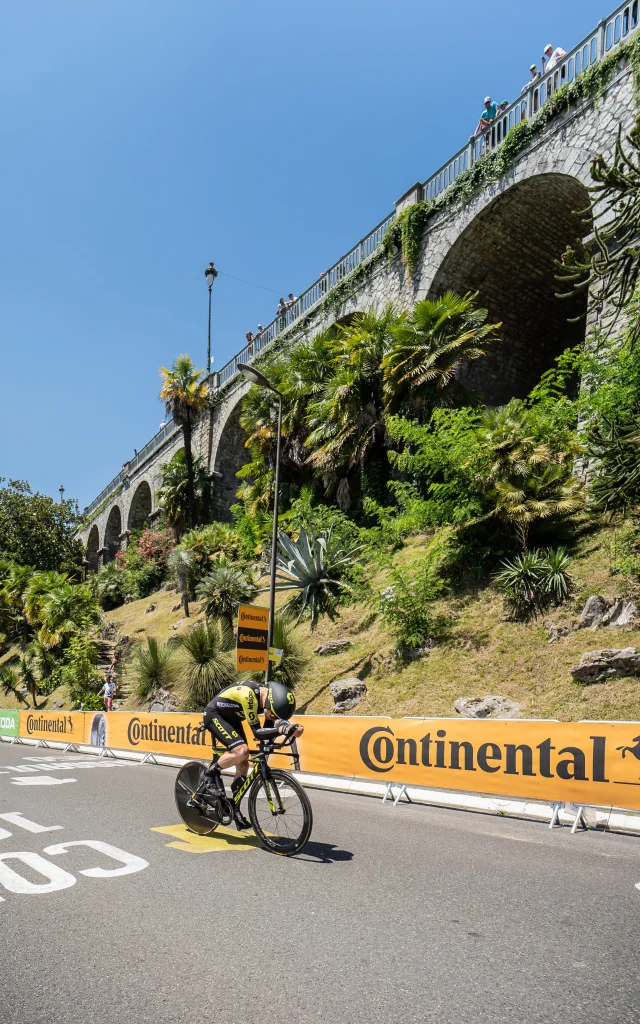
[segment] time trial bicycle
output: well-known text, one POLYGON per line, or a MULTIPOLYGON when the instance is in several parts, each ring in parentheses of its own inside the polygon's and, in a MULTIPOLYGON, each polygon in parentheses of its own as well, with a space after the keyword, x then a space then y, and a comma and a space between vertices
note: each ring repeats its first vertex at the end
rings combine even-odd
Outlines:
MULTIPOLYGON (((281 735, 277 729, 265 728, 254 731, 259 743, 259 750, 251 757, 252 767, 243 785, 232 795, 216 795, 207 788, 206 767, 201 761, 190 761, 181 768, 175 781, 175 798, 178 811, 185 825, 192 831, 200 835, 208 835, 221 825, 228 826, 233 822, 235 809, 239 808, 244 795, 248 793, 248 812, 253 830, 265 849, 279 855, 290 856, 300 851, 310 838, 313 820, 311 804, 303 788, 289 771, 269 767, 268 757, 277 752, 295 759, 297 754, 282 749, 291 746, 292 738, 276 744, 275 739, 281 735)), ((215 748, 211 768, 224 751, 215 748)))

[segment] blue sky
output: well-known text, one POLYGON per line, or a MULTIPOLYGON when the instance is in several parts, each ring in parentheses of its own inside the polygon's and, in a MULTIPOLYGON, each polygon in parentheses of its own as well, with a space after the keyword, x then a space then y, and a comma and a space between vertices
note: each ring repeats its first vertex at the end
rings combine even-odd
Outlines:
POLYGON ((462 145, 476 125, 486 92, 498 101, 515 98, 547 41, 570 49, 610 10, 599 0, 565 0, 532 6, 516 0, 496 0, 487 8, 471 0, 342 0, 223 3, 218 0, 110 0, 106 5, 77 0, 33 0, 5 5, 2 17, 2 244, 0 248, 0 348, 4 373, 0 414, 0 476, 28 479, 33 488, 56 495, 60 483, 85 506, 156 431, 164 413, 157 399, 158 369, 186 350, 201 367, 206 359, 206 288, 203 270, 212 258, 222 273, 214 287, 213 350, 218 368, 241 347, 246 330, 272 319, 280 293, 301 292, 392 209, 394 200, 416 180, 423 180, 462 145))

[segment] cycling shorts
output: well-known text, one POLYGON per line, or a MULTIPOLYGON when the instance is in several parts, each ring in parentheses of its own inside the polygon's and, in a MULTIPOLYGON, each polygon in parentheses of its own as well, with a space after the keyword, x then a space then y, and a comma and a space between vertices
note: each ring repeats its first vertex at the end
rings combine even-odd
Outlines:
POLYGON ((242 725, 242 719, 231 711, 226 711, 225 718, 215 709, 207 709, 204 714, 204 726, 211 732, 214 742, 224 746, 227 750, 231 750, 247 742, 242 725))

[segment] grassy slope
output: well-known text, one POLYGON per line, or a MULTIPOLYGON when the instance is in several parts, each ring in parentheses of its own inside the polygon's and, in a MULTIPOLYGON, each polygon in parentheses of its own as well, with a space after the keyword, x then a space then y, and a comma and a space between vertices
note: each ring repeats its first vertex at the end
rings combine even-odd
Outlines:
MULTIPOLYGON (((370 606, 346 608, 335 623, 323 621, 312 635, 307 623, 298 627, 311 660, 299 689, 299 699, 309 713, 329 713, 334 705, 328 687, 332 680, 355 674, 366 680, 370 692, 357 708, 357 714, 454 716, 453 702, 457 697, 499 694, 520 701, 524 717, 551 717, 564 720, 587 719, 640 719, 640 680, 626 679, 583 688, 572 683, 569 670, 585 651, 603 647, 640 646, 640 630, 580 631, 549 645, 542 622, 525 625, 504 622, 502 601, 488 585, 461 596, 453 596, 439 602, 442 610, 454 618, 450 639, 427 656, 402 668, 390 657, 392 645, 382 623, 370 606), (340 655, 325 657, 312 656, 313 649, 324 640, 351 639, 352 647, 340 655)), ((570 625, 589 594, 600 593, 610 597, 622 595, 621 579, 610 575, 607 547, 611 535, 605 531, 583 539, 572 569, 579 589, 575 602, 549 615, 545 621, 570 625)), ((175 593, 162 592, 152 597, 134 602, 106 615, 135 640, 152 634, 163 640, 173 634, 172 625, 184 617, 170 609, 179 601, 175 593), (159 608, 147 615, 145 609, 153 601, 159 608)), ((395 557, 399 564, 409 564, 421 550, 420 538, 415 538, 395 557)), ((385 585, 381 574, 373 581, 376 590, 385 585)), ((185 697, 184 683, 176 684, 176 693, 185 697)), ((198 616, 198 606, 194 604, 192 622, 198 616)), ((134 697, 125 706, 136 706, 134 697)))

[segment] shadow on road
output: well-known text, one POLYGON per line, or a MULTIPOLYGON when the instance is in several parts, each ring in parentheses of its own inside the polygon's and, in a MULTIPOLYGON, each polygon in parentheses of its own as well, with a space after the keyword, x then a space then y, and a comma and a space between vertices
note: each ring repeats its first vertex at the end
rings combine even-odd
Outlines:
POLYGON ((353 859, 353 853, 349 851, 339 849, 331 844, 310 841, 306 844, 302 852, 296 856, 297 860, 307 861, 311 863, 325 864, 343 861, 349 861, 353 859))

